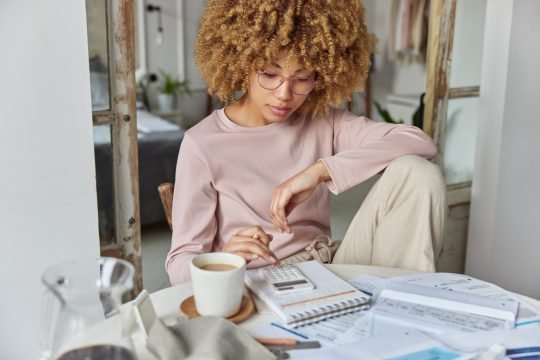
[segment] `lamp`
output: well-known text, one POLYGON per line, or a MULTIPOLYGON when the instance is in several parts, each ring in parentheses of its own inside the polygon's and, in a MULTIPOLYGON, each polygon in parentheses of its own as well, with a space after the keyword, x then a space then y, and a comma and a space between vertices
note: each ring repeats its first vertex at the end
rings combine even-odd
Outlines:
POLYGON ((157 45, 161 45, 163 41, 163 35, 164 29, 163 31, 162 16, 161 7, 156 5, 150 4, 148 4, 146 8, 148 12, 157 12, 158 16, 158 27, 157 31, 156 40, 157 45))

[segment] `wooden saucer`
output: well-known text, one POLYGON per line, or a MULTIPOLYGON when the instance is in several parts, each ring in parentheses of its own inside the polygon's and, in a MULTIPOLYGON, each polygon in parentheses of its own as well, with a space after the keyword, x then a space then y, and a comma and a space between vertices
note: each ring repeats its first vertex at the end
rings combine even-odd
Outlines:
MULTIPOLYGON (((242 299, 239 311, 235 314, 226 319, 234 323, 238 323, 244 320, 248 317, 255 312, 255 305, 253 300, 250 294, 245 293, 242 298, 242 299)), ((181 314, 187 315, 189 319, 195 318, 201 316, 197 311, 194 298, 194 296, 192 295, 182 301, 179 307, 181 314)))

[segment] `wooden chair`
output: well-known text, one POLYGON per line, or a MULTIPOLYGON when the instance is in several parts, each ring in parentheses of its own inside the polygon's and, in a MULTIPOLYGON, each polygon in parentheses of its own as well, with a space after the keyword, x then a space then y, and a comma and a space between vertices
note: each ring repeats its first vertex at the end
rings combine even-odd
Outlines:
POLYGON ((158 190, 160 198, 167 221, 170 228, 172 231, 172 206, 173 198, 174 184, 169 182, 165 182, 158 186, 158 190))

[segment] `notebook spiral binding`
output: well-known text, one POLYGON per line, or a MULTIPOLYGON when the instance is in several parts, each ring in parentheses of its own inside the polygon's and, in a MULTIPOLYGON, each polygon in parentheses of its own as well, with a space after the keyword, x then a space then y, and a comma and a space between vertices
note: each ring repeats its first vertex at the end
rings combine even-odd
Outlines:
POLYGON ((322 320, 369 308, 371 304, 366 304, 363 299, 349 299, 333 304, 321 307, 309 311, 305 311, 294 314, 291 315, 292 320, 289 325, 296 327, 316 322, 322 320))

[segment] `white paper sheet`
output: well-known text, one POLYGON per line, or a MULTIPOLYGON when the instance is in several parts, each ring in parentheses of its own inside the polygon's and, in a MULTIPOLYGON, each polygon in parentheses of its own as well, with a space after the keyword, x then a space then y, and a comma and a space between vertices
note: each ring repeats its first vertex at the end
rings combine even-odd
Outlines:
POLYGON ((456 331, 470 332, 479 331, 490 331, 498 329, 504 329, 506 325, 505 320, 460 312, 453 310, 447 310, 420 304, 393 299, 385 298, 379 298, 377 305, 373 310, 379 316, 384 316, 386 320, 398 323, 407 324, 416 328, 431 332, 440 333, 446 333, 456 331))
POLYGON ((384 335, 362 339, 350 344, 323 348, 324 349, 290 351, 291 359, 295 360, 300 359, 318 360, 327 359, 374 359, 441 360, 458 359, 462 360, 477 359, 500 359, 506 355, 506 359, 518 360, 520 357, 527 356, 531 359, 540 357, 540 325, 536 324, 528 327, 487 332, 445 334, 440 336, 409 329, 388 328, 384 335))
POLYGON ((365 293, 372 296, 372 301, 375 301, 382 290, 386 287, 387 279, 365 274, 356 277, 348 281, 352 285, 356 288, 365 293))
POLYGON ((441 345, 439 341, 414 330, 406 330, 399 329, 387 332, 384 336, 372 337, 360 339, 355 342, 339 346, 325 347, 321 349, 309 350, 298 350, 290 351, 291 359, 300 359, 319 360, 338 359, 342 360, 375 359, 379 360, 401 354, 441 345))
POLYGON ((370 336, 371 332, 372 317, 370 313, 366 311, 361 311, 329 319, 313 324, 300 327, 297 330, 309 337, 311 339, 320 341, 329 345, 335 344, 338 345, 349 343, 370 336))
POLYGON ((447 347, 463 353, 468 353, 483 352, 488 348, 496 344, 501 344, 506 348, 507 356, 514 359, 514 354, 522 354, 520 355, 515 355, 517 357, 539 353, 538 358, 540 358, 540 324, 535 324, 527 327, 520 327, 513 329, 509 329, 487 332, 444 334, 445 335, 426 334, 447 347))
POLYGON ((517 315, 516 324, 518 326, 525 323, 537 320, 540 322, 540 310, 529 304, 523 301, 514 295, 496 285, 462 274, 444 273, 423 273, 421 274, 405 275, 392 278, 392 281, 396 281, 404 283, 419 285, 452 291, 493 298, 514 300, 520 303, 519 311, 517 315))

